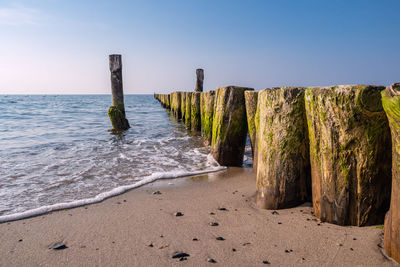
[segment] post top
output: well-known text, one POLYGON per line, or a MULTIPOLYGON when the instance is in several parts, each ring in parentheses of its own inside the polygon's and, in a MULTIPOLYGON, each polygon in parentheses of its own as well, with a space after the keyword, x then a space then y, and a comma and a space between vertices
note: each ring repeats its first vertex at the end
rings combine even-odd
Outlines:
POLYGON ((117 71, 118 70, 122 68, 122 64, 121 55, 119 54, 113 54, 109 55, 109 67, 111 72, 117 71))

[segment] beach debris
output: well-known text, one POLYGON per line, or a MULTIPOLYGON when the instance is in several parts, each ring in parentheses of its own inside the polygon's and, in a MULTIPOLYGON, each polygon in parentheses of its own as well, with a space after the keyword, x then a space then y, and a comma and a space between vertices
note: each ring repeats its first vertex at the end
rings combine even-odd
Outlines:
POLYGON ((198 238, 193 238, 192 241, 198 241, 198 238))
POLYGON ((266 264, 270 264, 270 262, 266 260, 265 260, 261 263, 266 264))
POLYGON ((210 226, 217 226, 220 225, 216 222, 212 222, 211 221, 210 226))
POLYGON ((172 258, 175 258, 173 259, 178 258, 189 257, 190 255, 184 252, 175 252, 172 256, 172 258))
POLYGON ((163 249, 169 247, 169 245, 161 245, 163 246, 159 247, 159 249, 163 249))
POLYGON ((228 211, 226 208, 222 207, 220 208, 218 208, 218 210, 223 211, 228 211))
POLYGON ((174 216, 179 217, 185 215, 181 212, 176 212, 175 211, 174 216))
POLYGON ((246 242, 242 244, 242 246, 246 246, 252 244, 250 242, 246 242))
POLYGON ((216 238, 216 240, 222 241, 226 240, 224 238, 219 236, 219 237, 216 238))
POLYGON ((149 247, 153 247, 153 243, 151 243, 147 246, 149 247))
POLYGON ((212 258, 208 258, 207 261, 208 262, 213 263, 217 263, 217 261, 212 258))
POLYGON ((279 215, 279 213, 278 212, 274 210, 274 211, 271 212, 272 215, 279 215))
POLYGON ((64 243, 61 243, 54 245, 49 248, 49 249, 54 250, 62 250, 68 248, 64 243))
POLYGON ((155 191, 151 194, 156 195, 158 195, 163 194, 159 191, 155 191))
POLYGON ((285 252, 286 253, 290 253, 290 251, 286 249, 285 252))

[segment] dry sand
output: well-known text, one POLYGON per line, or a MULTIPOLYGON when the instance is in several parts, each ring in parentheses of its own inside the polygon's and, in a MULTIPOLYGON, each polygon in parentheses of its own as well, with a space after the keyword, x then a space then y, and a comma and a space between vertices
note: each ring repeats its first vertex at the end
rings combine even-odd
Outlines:
POLYGON ((271 266, 399 266, 384 257, 379 247, 382 237, 382 230, 375 227, 343 227, 325 223, 319 223, 311 213, 310 204, 290 209, 280 210, 275 214, 270 211, 256 209, 253 204, 253 196, 255 192, 255 176, 248 169, 230 168, 226 171, 194 177, 159 181, 131 191, 98 204, 57 212, 33 218, 7 223, 0 224, 0 266, 265 266, 262 261, 268 261, 271 266), (185 261, 170 258, 177 251, 185 252, 191 255, 185 261), (50 246, 62 241, 69 247, 63 250, 49 250, 50 246), (185 215, 179 217, 173 216, 178 210, 185 215), (211 257, 218 263, 206 262, 211 257), (219 226, 210 226, 210 222, 217 222, 219 226), (152 193, 157 190, 161 191, 160 196, 152 193), (215 239, 223 236, 223 241, 215 239), (217 209, 226 207, 227 211, 217 209))

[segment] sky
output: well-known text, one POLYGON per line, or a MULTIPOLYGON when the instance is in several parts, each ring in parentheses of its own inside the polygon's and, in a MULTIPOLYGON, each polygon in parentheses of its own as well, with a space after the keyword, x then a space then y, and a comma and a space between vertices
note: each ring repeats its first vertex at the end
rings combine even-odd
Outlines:
POLYGON ((251 87, 257 90, 278 86, 326 86, 340 84, 368 84, 389 85, 394 82, 400 82, 400 20, 398 16, 400 1, 378 0, 328 0, 242 0, 158 0, 116 1, 52 0, 0 1, 0 94, 110 94, 110 73, 108 63, 108 54, 122 54, 124 94, 139 94, 166 93, 178 90, 194 90, 196 68, 204 68, 204 90, 209 91, 221 86, 234 85, 251 87))

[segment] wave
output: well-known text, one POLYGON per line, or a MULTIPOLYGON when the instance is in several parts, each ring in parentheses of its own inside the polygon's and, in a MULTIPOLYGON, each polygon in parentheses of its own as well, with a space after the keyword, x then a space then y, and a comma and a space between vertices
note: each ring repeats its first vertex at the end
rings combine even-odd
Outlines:
MULTIPOLYGON (((128 185, 120 186, 109 191, 101 193, 92 198, 83 199, 70 202, 48 205, 33 209, 18 213, 0 216, 0 223, 3 223, 27 218, 41 215, 60 210, 73 208, 90 204, 98 203, 108 198, 116 196, 124 193, 135 188, 142 186, 160 179, 167 179, 191 176, 198 175, 225 170, 227 168, 223 166, 215 166, 214 166, 206 170, 189 172, 183 171, 161 172, 157 172, 145 177, 141 180, 135 183, 128 185)), ((212 157, 208 157, 208 159, 210 162, 212 157)))

